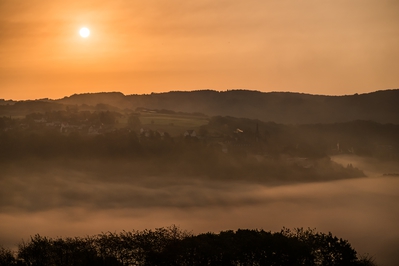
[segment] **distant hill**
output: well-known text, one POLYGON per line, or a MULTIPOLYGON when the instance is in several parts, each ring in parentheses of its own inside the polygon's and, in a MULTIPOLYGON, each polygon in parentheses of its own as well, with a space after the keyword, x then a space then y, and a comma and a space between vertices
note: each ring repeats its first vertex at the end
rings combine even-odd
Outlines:
POLYGON ((399 89, 373 92, 372 93, 341 96, 329 96, 284 92, 273 92, 267 93, 255 91, 239 90, 220 92, 208 90, 185 92, 153 93, 149 95, 124 95, 120 93, 102 93, 74 95, 57 101, 58 103, 71 104, 84 104, 93 105, 99 103, 109 104, 121 108, 134 109, 138 107, 157 109, 166 109, 191 113, 196 112, 204 113, 208 115, 225 115, 237 117, 244 117, 282 123, 323 123, 344 122, 356 120, 371 120, 383 123, 399 123, 399 89))
MULTIPOLYGON (((163 109, 191 113, 197 112, 212 116, 217 115, 252 118, 264 121, 273 121, 279 123, 301 124, 308 123, 325 123, 346 122, 356 120, 370 120, 382 123, 399 123, 399 89, 394 89, 362 94, 339 96, 330 96, 285 92, 265 92, 242 90, 235 90, 223 92, 208 90, 192 91, 188 92, 176 91, 164 93, 154 93, 146 95, 125 95, 119 92, 77 94, 57 100, 50 100, 44 101, 66 105, 83 105, 94 106, 102 104, 122 110, 127 109, 134 110, 139 107, 154 109, 163 109)), ((23 102, 30 105, 32 111, 33 102, 23 102)))

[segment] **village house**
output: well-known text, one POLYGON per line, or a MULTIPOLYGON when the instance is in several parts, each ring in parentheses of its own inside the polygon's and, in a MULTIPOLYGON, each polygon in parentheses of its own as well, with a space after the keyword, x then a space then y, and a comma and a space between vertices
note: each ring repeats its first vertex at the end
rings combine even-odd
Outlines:
POLYGON ((194 130, 186 130, 183 135, 185 137, 197 137, 196 131, 194 130))

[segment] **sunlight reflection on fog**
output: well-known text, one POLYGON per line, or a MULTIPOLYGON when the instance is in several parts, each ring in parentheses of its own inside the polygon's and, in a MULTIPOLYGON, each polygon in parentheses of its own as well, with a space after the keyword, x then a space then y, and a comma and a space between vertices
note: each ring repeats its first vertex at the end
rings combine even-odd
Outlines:
MULTIPOLYGON (((154 177, 144 180, 122 181, 117 179, 93 180, 85 173, 67 171, 50 174, 45 171, 31 176, 2 175, 1 182, 0 245, 15 246, 19 241, 37 233, 49 236, 84 236, 102 232, 163 227, 175 224, 186 230, 191 230, 195 233, 243 228, 262 228, 266 230, 277 231, 284 227, 311 227, 323 232, 330 231, 339 237, 347 239, 360 254, 369 253, 376 256, 379 265, 395 265, 399 260, 393 248, 399 245, 399 231, 397 225, 399 221, 399 178, 376 174, 379 167, 373 167, 375 175, 364 178, 317 183, 310 183, 268 187, 263 185, 233 181, 228 183, 193 178, 188 180, 181 179, 159 180, 154 177)), ((333 158, 341 163, 345 163, 348 158, 333 158)), ((370 173, 371 166, 365 166, 370 173)), ((390 166, 393 171, 396 166, 390 166)))

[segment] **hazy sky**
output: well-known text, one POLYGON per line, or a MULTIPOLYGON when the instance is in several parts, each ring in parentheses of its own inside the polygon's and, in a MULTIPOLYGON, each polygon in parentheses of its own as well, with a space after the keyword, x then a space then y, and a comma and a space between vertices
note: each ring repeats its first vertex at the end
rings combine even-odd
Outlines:
POLYGON ((278 0, 260 1, 204 0, 198 1, 176 0, 120 0, 108 1, 0 0, 0 98, 24 99, 45 97, 58 98, 79 92, 120 91, 126 94, 160 92, 174 90, 194 90, 208 88, 218 90, 241 88, 264 91, 293 91, 320 94, 352 94, 399 87, 399 0, 278 0), (86 39, 79 36, 79 29, 85 25, 92 31, 90 37, 86 39))

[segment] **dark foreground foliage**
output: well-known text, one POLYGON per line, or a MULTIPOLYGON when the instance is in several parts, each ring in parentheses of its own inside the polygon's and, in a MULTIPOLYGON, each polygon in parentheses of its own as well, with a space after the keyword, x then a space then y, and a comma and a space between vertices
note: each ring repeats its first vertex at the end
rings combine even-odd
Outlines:
POLYGON ((62 265, 201 265, 290 265, 323 265, 332 266, 375 265, 371 258, 358 258, 356 252, 347 241, 336 237, 330 233, 326 234, 309 230, 298 229, 292 230, 284 229, 275 233, 257 230, 240 229, 236 231, 223 231, 218 234, 209 233, 194 235, 174 226, 166 228, 161 228, 154 230, 135 231, 116 233, 109 232, 93 236, 70 238, 50 238, 37 235, 31 237, 30 241, 21 243, 16 253, 0 247, 0 265, 27 265, 31 266, 62 265))

